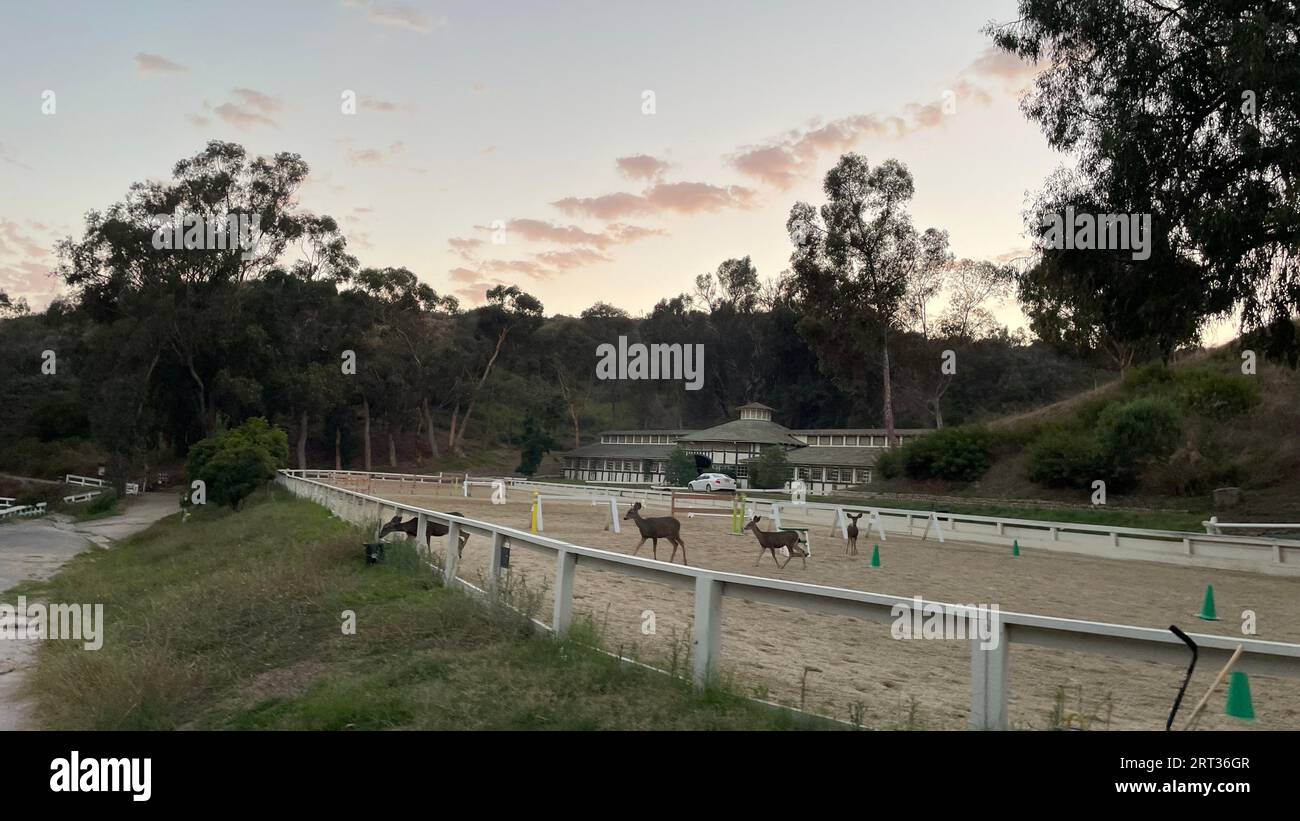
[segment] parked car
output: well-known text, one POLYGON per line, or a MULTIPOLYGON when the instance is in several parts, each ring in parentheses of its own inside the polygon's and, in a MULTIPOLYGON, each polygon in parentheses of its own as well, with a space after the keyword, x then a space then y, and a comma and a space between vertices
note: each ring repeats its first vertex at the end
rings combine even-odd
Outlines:
POLYGON ((736 488, 735 480, 728 475, 717 473, 705 473, 688 483, 688 487, 694 491, 702 491, 711 492, 721 490, 734 492, 736 488))

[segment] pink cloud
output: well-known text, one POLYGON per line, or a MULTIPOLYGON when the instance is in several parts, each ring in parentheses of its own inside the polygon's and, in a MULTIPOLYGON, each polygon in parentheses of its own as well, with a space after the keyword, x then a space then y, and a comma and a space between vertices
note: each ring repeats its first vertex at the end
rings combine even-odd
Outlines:
POLYGON ((649 180, 658 180, 669 167, 669 163, 649 155, 640 154, 617 158, 616 163, 618 170, 626 177, 630 179, 649 180))
POLYGON ((189 71, 186 67, 160 56, 146 53, 138 53, 133 57, 138 70, 143 74, 172 73, 184 73, 189 71))
POLYGON ((726 208, 751 208, 755 203, 756 191, 739 186, 720 186, 695 182, 660 183, 647 190, 644 199, 658 210, 689 214, 717 211, 726 208))
POLYGON ((589 198, 567 197, 550 204, 569 216, 582 216, 605 220, 616 219, 649 213, 652 209, 643 197, 635 194, 622 192, 589 198))

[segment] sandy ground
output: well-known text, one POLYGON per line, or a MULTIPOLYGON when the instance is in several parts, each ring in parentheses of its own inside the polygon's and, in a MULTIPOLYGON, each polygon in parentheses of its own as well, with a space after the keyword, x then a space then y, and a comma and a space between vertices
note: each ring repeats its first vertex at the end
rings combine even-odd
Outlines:
MULTIPOLYGON (((62 513, 0 525, 0 594, 21 581, 48 579, 73 556, 95 544, 106 548, 113 541, 142 530, 157 520, 179 510, 178 497, 172 493, 148 493, 130 499, 124 513, 78 524, 62 513)), ((31 728, 30 705, 20 697, 24 671, 32 662, 37 642, 33 640, 0 640, 0 731, 31 728)), ((17 606, 16 598, 5 597, 2 601, 17 606)))
MULTIPOLYGON (((1189 632, 1240 636, 1240 612, 1254 609, 1258 620, 1256 638, 1300 643, 1300 579, 1132 561, 1100 559, 1024 549, 1018 558, 1001 548, 949 540, 945 545, 894 535, 881 545, 882 568, 869 567, 873 540, 861 537, 858 557, 843 556, 843 542, 824 527, 813 530, 814 555, 805 570, 797 560, 778 570, 768 554, 756 568, 757 542, 753 535, 731 536, 729 518, 682 518, 682 531, 693 566, 948 602, 998 605, 1002 610, 1164 628, 1174 622, 1189 632), (1214 584, 1220 623, 1197 619, 1206 584, 1214 584)), ((886 625, 727 598, 724 605, 723 665, 748 692, 797 706, 802 696, 808 708, 846 720, 856 713, 867 727, 965 728, 969 714, 969 644, 965 641, 897 641, 886 625)), ((1161 729, 1186 668, 1013 644, 1011 659, 1011 720, 1015 728, 1051 728, 1053 713, 1076 714, 1094 728, 1161 729)), ((578 565, 574 612, 591 614, 610 648, 664 665, 676 654, 682 668, 688 667, 693 595, 689 592, 578 565), (655 634, 642 632, 647 610, 654 612, 655 634)), ((1200 726, 1206 729, 1300 729, 1300 681, 1254 675, 1251 679, 1257 720, 1250 724, 1223 716, 1224 689, 1213 698, 1200 726)), ((581 545, 630 553, 641 538, 630 521, 619 535, 606 530, 608 510, 585 503, 547 503, 544 534, 581 545)), ((478 499, 443 493, 401 494, 396 484, 376 482, 372 494, 525 529, 529 522, 529 497, 515 492, 506 506, 490 506, 485 488, 478 499)), ((554 559, 548 554, 517 548, 512 552, 511 571, 532 587, 552 588, 554 559)), ((460 577, 479 583, 487 574, 488 543, 471 538, 460 566, 460 577)), ((1195 704, 1218 671, 1201 664, 1188 689, 1187 703, 1195 704)), ((550 620, 549 594, 537 615, 550 620)), ((671 550, 661 542, 659 559, 666 561, 671 550)))

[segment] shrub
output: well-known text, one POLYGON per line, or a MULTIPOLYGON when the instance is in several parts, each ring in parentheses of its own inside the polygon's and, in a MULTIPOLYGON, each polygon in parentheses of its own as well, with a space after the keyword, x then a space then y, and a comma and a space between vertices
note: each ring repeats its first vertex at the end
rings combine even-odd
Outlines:
POLYGON ((92 498, 86 508, 86 512, 90 514, 99 514, 111 511, 115 508, 118 500, 116 490, 112 488, 106 488, 98 495, 92 498))
POLYGON ((752 486, 758 489, 777 489, 782 488, 792 475, 792 469, 787 457, 783 448, 773 444, 763 449, 759 457, 751 463, 750 477, 752 486))
POLYGON ((1184 407, 1202 416, 1221 421, 1246 412, 1260 400, 1256 382, 1244 376, 1223 374, 1203 369, 1195 369, 1180 374, 1178 381, 1178 398, 1184 407))
POLYGON ((1109 478, 1125 484, 1136 479, 1145 467, 1156 460, 1166 458, 1176 450, 1181 440, 1181 420, 1177 409, 1172 401, 1162 398, 1141 398, 1123 405, 1111 405, 1101 416, 1098 423, 1098 435, 1109 478))
POLYGON ((274 477, 276 470, 287 463, 289 453, 287 436, 284 431, 270 426, 264 418, 250 418, 240 427, 197 442, 191 449, 187 461, 188 481, 201 480, 206 484, 207 501, 237 508, 245 497, 274 477))
POLYGON ((900 452, 897 448, 886 449, 876 457, 875 468, 884 479, 893 479, 903 475, 903 464, 900 452))
POLYGON ((1099 478, 1106 472, 1100 448, 1094 437, 1083 433, 1064 430, 1055 430, 1044 433, 1042 437, 1029 448, 1027 475, 1032 482, 1051 487, 1089 487, 1092 480, 1099 478))
POLYGON ((965 482, 974 481, 986 472, 993 460, 991 435, 983 427, 959 426, 942 429, 913 440, 899 450, 904 470, 909 478, 921 480, 930 479, 965 482))
POLYGON ((675 447, 670 456, 667 465, 667 484, 673 487, 681 487, 698 476, 694 456, 680 447, 675 447))

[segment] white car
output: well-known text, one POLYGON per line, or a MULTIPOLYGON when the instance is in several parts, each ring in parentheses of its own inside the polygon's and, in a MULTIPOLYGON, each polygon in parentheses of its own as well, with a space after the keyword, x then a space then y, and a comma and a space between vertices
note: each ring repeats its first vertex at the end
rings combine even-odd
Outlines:
POLYGON ((704 491, 711 492, 721 490, 734 492, 736 488, 735 480, 725 474, 715 473, 705 473, 688 483, 688 487, 693 491, 704 491))

